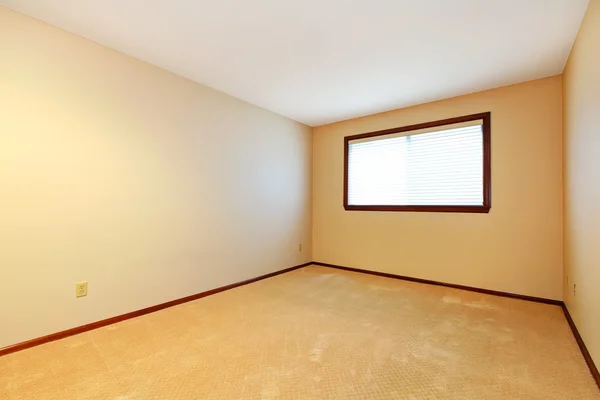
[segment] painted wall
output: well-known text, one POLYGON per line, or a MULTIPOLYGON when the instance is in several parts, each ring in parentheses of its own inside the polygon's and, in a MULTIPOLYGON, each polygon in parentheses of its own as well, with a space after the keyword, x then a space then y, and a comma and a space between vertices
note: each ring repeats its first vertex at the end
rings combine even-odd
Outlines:
POLYGON ((585 17, 564 73, 564 192, 564 209, 565 286, 564 297, 568 308, 588 349, 596 364, 600 367, 600 50, 600 0, 591 0, 585 17))
POLYGON ((540 297, 562 299, 562 84, 560 75, 535 81, 318 127, 313 130, 313 256, 316 261, 540 297), (345 211, 343 207, 343 137, 350 135, 476 113, 492 111, 492 208, 489 214, 430 213, 345 211))
POLYGON ((0 7, 0 347, 311 261, 311 132, 310 128, 40 22, 0 7), (89 280, 89 297, 75 299, 75 281, 89 280))

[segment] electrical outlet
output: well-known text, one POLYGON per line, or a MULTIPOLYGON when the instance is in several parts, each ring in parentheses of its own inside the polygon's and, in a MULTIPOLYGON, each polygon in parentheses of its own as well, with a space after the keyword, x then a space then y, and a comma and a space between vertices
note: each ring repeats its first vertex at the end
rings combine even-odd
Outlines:
POLYGON ((299 244, 298 251, 301 252, 302 250, 302 244, 299 244))
POLYGON ((88 286, 88 282, 86 281, 82 282, 80 282, 76 283, 76 297, 82 297, 87 296, 88 286))
POLYGON ((574 284, 573 287, 573 295, 576 296, 576 284, 574 284))

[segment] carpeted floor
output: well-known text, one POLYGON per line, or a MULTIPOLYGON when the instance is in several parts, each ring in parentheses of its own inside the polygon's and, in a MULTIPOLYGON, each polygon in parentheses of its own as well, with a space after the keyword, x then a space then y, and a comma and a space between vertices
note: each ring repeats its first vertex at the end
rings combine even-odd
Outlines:
POLYGON ((600 400, 600 392, 595 384, 559 307, 462 291, 312 266, 166 310, 0 358, 0 400, 83 399, 122 400, 261 399, 482 399, 600 400))

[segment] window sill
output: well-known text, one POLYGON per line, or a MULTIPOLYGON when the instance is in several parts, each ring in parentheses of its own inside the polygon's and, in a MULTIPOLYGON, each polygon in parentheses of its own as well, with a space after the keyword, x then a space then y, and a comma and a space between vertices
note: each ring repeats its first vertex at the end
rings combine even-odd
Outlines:
POLYGON ((426 206, 404 206, 382 205, 345 205, 344 208, 348 211, 373 211, 396 212, 434 212, 457 213, 489 213, 491 206, 442 206, 438 205, 426 206))

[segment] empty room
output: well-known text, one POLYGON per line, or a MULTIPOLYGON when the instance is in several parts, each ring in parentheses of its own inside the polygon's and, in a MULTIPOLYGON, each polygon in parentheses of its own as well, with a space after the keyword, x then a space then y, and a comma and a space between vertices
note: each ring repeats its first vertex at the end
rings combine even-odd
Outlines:
POLYGON ((385 400, 600 400, 600 0, 224 0, 103 0, 0 0, 0 400, 385 400))

